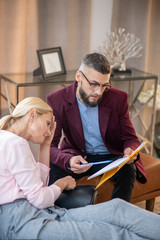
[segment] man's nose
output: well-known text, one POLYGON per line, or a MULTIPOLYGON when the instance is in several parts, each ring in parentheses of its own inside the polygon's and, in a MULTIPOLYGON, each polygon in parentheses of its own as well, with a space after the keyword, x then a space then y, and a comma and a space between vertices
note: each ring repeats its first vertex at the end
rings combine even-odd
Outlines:
POLYGON ((101 95, 102 94, 104 90, 102 86, 100 85, 95 91, 95 92, 97 95, 101 95))

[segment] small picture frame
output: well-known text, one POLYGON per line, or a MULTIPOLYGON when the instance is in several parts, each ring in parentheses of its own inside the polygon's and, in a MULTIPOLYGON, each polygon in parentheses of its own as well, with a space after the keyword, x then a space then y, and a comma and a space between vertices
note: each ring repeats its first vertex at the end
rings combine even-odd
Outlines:
POLYGON ((61 47, 57 47, 55 48, 51 48, 39 50, 37 50, 38 58, 39 60, 41 73, 44 80, 50 79, 56 76, 61 75, 66 73, 65 66, 62 53, 61 47))

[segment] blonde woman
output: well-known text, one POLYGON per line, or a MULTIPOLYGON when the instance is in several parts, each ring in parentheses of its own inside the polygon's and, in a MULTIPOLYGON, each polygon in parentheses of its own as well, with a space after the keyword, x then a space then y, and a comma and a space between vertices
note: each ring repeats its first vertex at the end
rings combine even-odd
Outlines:
POLYGON ((64 189, 73 189, 76 184, 74 179, 70 176, 60 179, 48 187, 49 165, 49 157, 50 145, 56 126, 51 108, 43 101, 39 98, 33 97, 25 99, 18 104, 11 115, 7 115, 0 120, 0 239, 44 239, 48 240, 53 239, 77 240, 102 239, 121 239, 125 240, 132 239, 136 240, 147 239, 159 239, 160 232, 159 228, 160 222, 160 216, 143 210, 121 200, 117 199, 101 204, 88 206, 81 208, 67 210, 56 207, 54 203, 64 189), (40 161, 36 162, 29 147, 28 141, 35 143, 40 145, 39 160, 40 161))

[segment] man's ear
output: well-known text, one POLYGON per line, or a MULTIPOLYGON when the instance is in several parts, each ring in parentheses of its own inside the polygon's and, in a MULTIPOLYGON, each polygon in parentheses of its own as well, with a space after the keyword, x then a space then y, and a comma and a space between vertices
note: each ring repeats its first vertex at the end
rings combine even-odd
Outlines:
POLYGON ((31 108, 28 112, 28 117, 30 122, 32 123, 35 118, 37 118, 37 113, 35 108, 31 108))
POLYGON ((77 82, 80 82, 81 74, 78 70, 75 75, 75 78, 77 82))

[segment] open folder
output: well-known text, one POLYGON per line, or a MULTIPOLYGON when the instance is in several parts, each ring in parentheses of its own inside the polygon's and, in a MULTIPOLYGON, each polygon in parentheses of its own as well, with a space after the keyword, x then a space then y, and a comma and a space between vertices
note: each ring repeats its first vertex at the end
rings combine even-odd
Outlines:
POLYGON ((121 168, 135 155, 142 149, 147 142, 148 141, 143 141, 145 142, 142 142, 140 146, 130 155, 127 157, 120 158, 114 161, 108 165, 98 171, 89 177, 87 178, 90 179, 91 179, 97 176, 104 174, 101 179, 99 183, 96 187, 96 189, 107 180, 110 178, 121 168))

